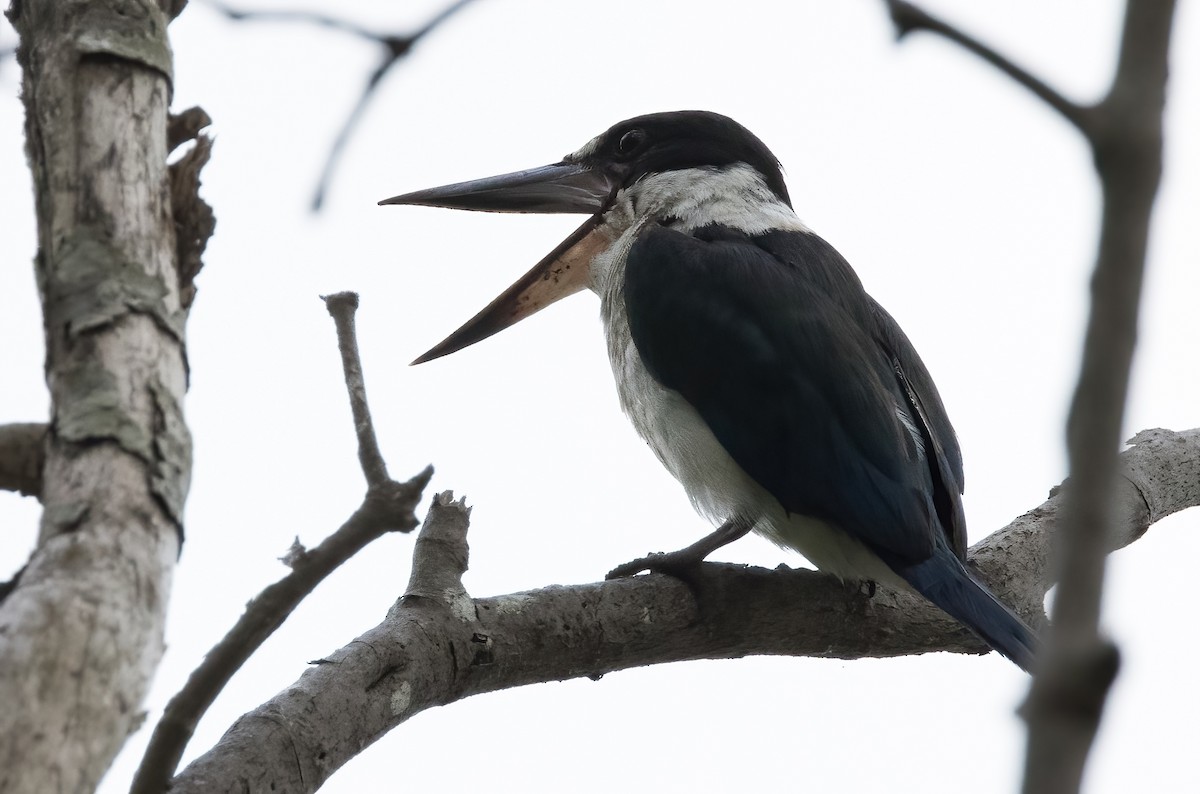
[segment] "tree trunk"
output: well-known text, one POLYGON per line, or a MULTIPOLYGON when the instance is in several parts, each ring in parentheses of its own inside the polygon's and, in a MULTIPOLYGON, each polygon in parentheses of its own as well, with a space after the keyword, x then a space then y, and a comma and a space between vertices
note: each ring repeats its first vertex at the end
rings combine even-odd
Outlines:
POLYGON ((187 378, 183 331, 187 313, 181 295, 167 156, 167 113, 171 92, 167 17, 153 0, 16 0, 8 14, 20 34, 28 157, 33 174, 39 233, 35 265, 44 317, 51 410, 41 490, 44 509, 37 548, 0 609, 0 792, 91 792, 140 718, 139 706, 162 654, 165 611, 182 529, 181 514, 190 476, 191 444, 181 409, 187 378))

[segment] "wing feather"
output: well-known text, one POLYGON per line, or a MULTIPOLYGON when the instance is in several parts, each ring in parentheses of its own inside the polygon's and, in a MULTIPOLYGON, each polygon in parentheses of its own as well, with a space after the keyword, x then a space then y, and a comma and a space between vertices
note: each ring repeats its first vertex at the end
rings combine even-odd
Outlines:
POLYGON ((630 248, 625 273, 625 300, 633 341, 652 376, 679 393, 696 409, 734 460, 790 512, 828 520, 863 541, 895 567, 928 559, 942 532, 958 552, 961 520, 961 462, 956 441, 935 388, 917 354, 893 320, 865 292, 849 264, 827 243, 815 235, 775 232, 752 236, 727 227, 711 226, 686 234, 661 225, 648 228, 630 248), (905 427, 901 411, 919 428, 920 438, 905 427))

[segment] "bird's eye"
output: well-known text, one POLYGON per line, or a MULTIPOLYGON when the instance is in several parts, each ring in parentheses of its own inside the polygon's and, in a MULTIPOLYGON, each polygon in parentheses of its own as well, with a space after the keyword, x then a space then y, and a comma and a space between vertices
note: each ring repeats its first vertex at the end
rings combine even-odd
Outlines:
POLYGON ((643 130, 634 128, 624 133, 619 140, 617 146, 617 154, 627 156, 631 155, 639 149, 646 139, 646 135, 643 130))

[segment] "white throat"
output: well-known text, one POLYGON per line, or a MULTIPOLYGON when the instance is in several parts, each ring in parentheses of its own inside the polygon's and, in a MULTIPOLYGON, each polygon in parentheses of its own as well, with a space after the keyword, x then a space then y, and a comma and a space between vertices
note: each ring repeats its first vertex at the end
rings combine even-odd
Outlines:
POLYGON ((591 288, 603 298, 623 282, 625 260, 629 247, 646 223, 670 219, 672 229, 685 233, 713 224, 727 226, 752 235, 774 230, 811 232, 790 207, 776 196, 754 168, 744 163, 720 168, 707 166, 647 175, 632 185, 618 192, 613 205, 605 215, 604 225, 613 244, 591 262, 591 288))
POLYGON ((744 163, 722 168, 702 167, 649 175, 623 191, 633 210, 641 216, 676 219, 673 227, 686 233, 707 224, 717 224, 733 227, 750 234, 758 234, 774 229, 810 231, 796 216, 793 210, 773 193, 756 170, 744 163))

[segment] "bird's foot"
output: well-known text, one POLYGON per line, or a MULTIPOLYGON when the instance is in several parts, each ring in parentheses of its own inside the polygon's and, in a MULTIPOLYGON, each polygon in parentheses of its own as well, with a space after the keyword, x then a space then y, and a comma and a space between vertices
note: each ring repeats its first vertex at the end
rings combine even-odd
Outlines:
POLYGON ((703 567, 705 553, 698 553, 692 545, 687 548, 668 553, 658 552, 630 561, 618 566, 607 573, 605 578, 609 580, 630 577, 642 572, 656 573, 668 576, 682 583, 692 595, 700 615, 708 613, 715 599, 711 593, 711 585, 706 584, 703 567))
POLYGON ((659 573, 687 580, 688 574, 694 572, 703 561, 704 557, 691 553, 691 547, 683 549, 668 553, 658 552, 618 565, 606 574, 606 580, 628 577, 644 572, 659 573))
POLYGON ((753 526, 753 521, 731 519, 703 538, 685 548, 669 553, 655 553, 620 565, 610 571, 605 578, 610 580, 634 575, 643 571, 666 574, 689 582, 694 577, 704 559, 715 550, 746 535, 753 526))

